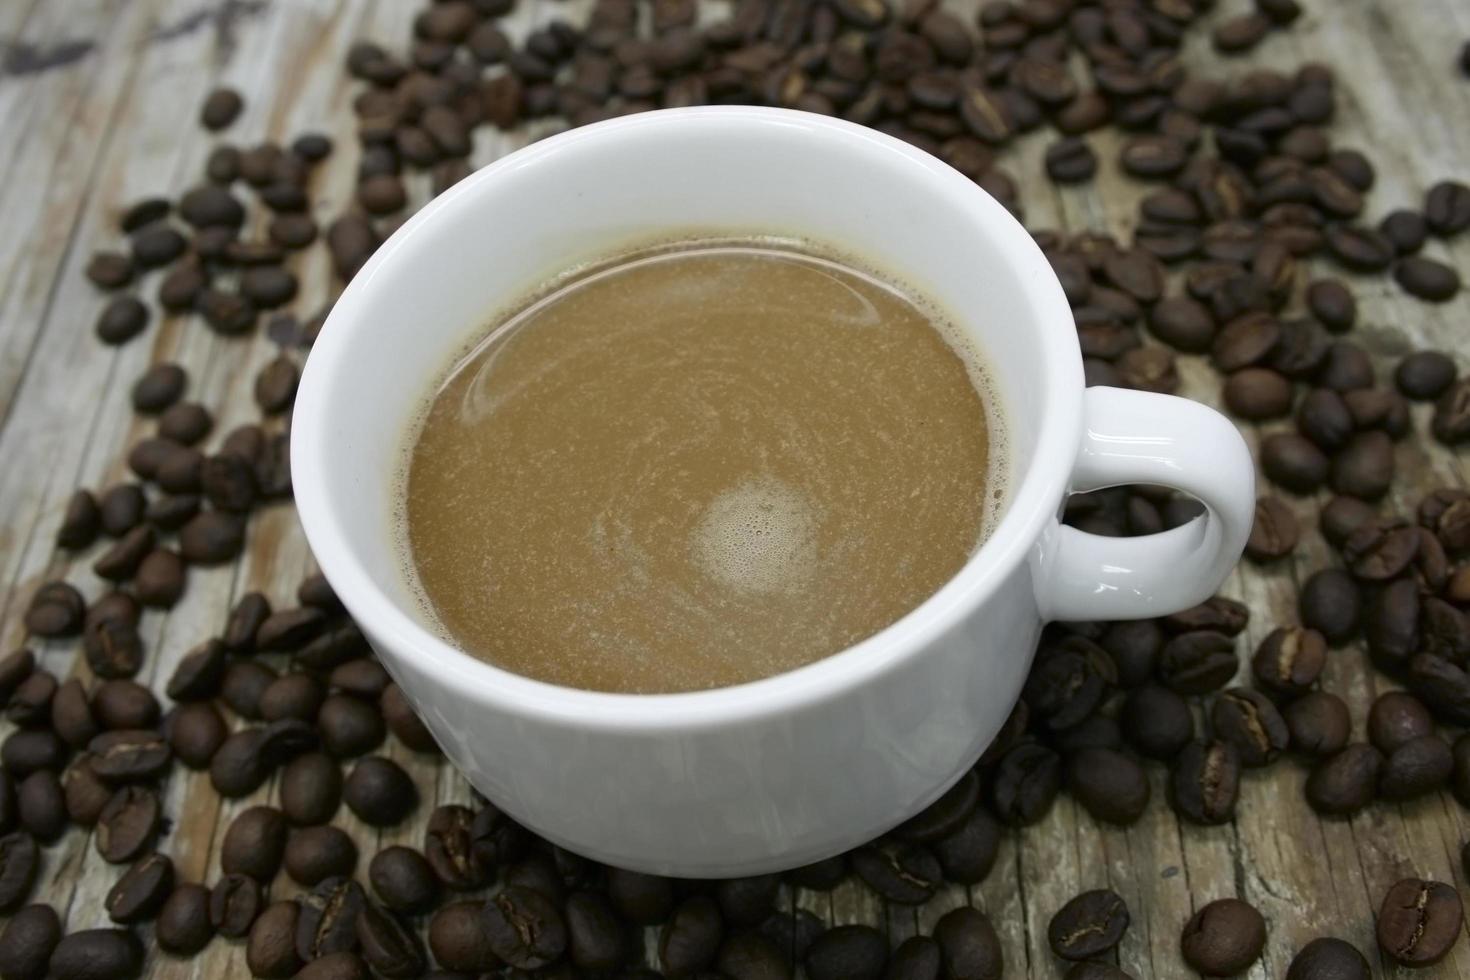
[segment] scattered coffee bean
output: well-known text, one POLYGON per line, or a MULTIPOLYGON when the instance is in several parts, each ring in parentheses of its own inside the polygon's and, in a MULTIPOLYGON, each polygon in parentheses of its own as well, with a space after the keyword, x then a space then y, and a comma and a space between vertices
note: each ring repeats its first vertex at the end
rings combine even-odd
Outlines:
POLYGON ((1236 751, 1230 744, 1219 741, 1208 742, 1193 741, 1180 752, 1171 771, 1170 799, 1177 813, 1194 823, 1212 825, 1226 822, 1232 817, 1239 790, 1240 762, 1236 751))
POLYGON ((408 774, 396 763, 382 756, 368 756, 359 761, 344 782, 343 798, 351 810, 363 821, 373 826, 388 826, 400 821, 418 805, 418 792, 408 774))
POLYGON ((1253 526, 1245 547, 1246 555, 1256 562, 1266 562, 1284 557, 1294 551, 1300 536, 1300 527, 1291 507, 1277 497, 1259 497, 1255 507, 1253 526))
MULTIPOLYGON (((829 929, 813 942, 805 957, 807 976, 814 980, 838 980, 843 977, 858 980, 876 980, 881 977, 888 957, 888 944, 881 933, 866 925, 845 925, 829 929)), ((936 924, 936 941, 939 928, 936 924)))
POLYGON ((500 961, 491 945, 487 917, 484 913, 484 903, 480 899, 447 904, 439 908, 430 919, 428 930, 428 945, 436 962, 444 969, 468 973, 478 973, 500 967, 500 961))
MULTIPOLYGON (((209 918, 209 890, 202 885, 191 883, 183 883, 174 888, 164 901, 158 913, 153 933, 161 949, 179 956, 190 956, 202 950, 214 936, 214 927, 209 918)), ((271 975, 257 972, 258 977, 271 975)))
POLYGON ((1181 940, 1181 950, 1188 965, 1207 976, 1230 976, 1245 971, 1260 955, 1265 943, 1266 931, 1264 919, 1256 909, 1240 899, 1227 898, 1213 901, 1199 909, 1186 923, 1181 940))
POLYGON ((1335 695, 1326 692, 1312 691, 1288 703, 1282 712, 1290 737, 1290 745, 1293 750, 1312 757, 1322 757, 1335 754, 1346 745, 1351 732, 1351 719, 1345 703, 1335 695))
POLYGON ((1438 183, 1429 189, 1425 199, 1424 216, 1430 231, 1440 237, 1448 237, 1470 228, 1470 187, 1456 181, 1447 180, 1438 183))
POLYGON ((1419 255, 1412 255, 1401 259, 1394 267, 1394 278, 1404 290, 1421 299, 1433 302, 1444 302, 1454 297, 1460 290, 1460 277, 1454 268, 1438 261, 1419 255))
POLYGON ((1306 796, 1312 807, 1320 813, 1337 816, 1347 816, 1357 812, 1372 801, 1378 778, 1383 766, 1383 756, 1370 744, 1352 744, 1321 762, 1313 769, 1306 783, 1306 796))
POLYGON ((1004 962, 1002 948, 997 935, 988 917, 978 909, 966 906, 957 908, 945 913, 934 926, 933 934, 940 947, 947 976, 976 978, 974 980, 1000 980, 1004 973, 1004 962))
POLYGON ((1288 969, 1286 980, 1371 980, 1372 974, 1366 959, 1354 946, 1344 940, 1324 937, 1315 939, 1305 945, 1293 959, 1288 969))
POLYGON ((131 980, 141 974, 144 963, 143 947, 133 933, 125 929, 103 929, 81 930, 64 935, 56 946, 49 961, 50 975, 59 980, 131 980))
POLYGON ((418 852, 404 846, 391 846, 375 855, 369 865, 369 881, 379 900, 390 909, 407 914, 421 914, 431 909, 439 893, 439 881, 428 861, 418 852))
POLYGON ((238 117, 244 106, 243 97, 236 91, 229 88, 215 88, 206 98, 200 111, 200 122, 207 129, 214 131, 226 128, 238 117))
POLYGON ((1406 878, 1393 885, 1385 895, 1378 914, 1376 936, 1383 953, 1397 963, 1414 968, 1432 965, 1446 956, 1460 935, 1463 917, 1461 900, 1454 887, 1440 882, 1406 878))
POLYGON ((168 857, 155 852, 145 856, 131 866, 116 882, 107 894, 105 905, 112 921, 123 925, 146 920, 152 917, 160 908, 173 890, 174 876, 173 864, 168 857))
POLYGON ((1067 785, 1070 791, 1096 820, 1123 825, 1131 824, 1142 816, 1151 794, 1147 775, 1140 764, 1128 755, 1110 748, 1087 748, 1072 754, 1067 763, 1067 785))
POLYGON ((54 909, 47 904, 33 904, 23 908, 13 914, 0 935, 0 975, 9 980, 44 980, 47 974, 50 957, 62 937, 61 923, 54 909))
POLYGON ((256 918, 250 929, 246 946, 246 962, 252 974, 257 977, 281 980, 294 976, 303 965, 296 949, 296 936, 301 908, 296 901, 278 901, 265 908, 256 918))
POLYGON ((1111 890, 1100 889, 1081 893, 1069 901, 1052 917, 1048 927, 1048 941, 1053 953, 1066 960, 1078 961, 1100 956, 1118 945, 1127 929, 1130 921, 1128 909, 1122 898, 1111 890))

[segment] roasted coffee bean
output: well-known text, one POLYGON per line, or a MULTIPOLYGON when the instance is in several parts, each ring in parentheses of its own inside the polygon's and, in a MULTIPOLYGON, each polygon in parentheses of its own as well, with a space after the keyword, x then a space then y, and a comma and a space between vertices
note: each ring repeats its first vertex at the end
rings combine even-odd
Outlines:
POLYGON ((1290 745, 1293 750, 1314 757, 1333 755, 1346 745, 1351 731, 1351 721, 1347 707, 1341 699, 1327 692, 1312 691, 1288 703, 1282 712, 1290 737, 1290 745))
POLYGON ((151 269, 166 265, 176 259, 188 249, 188 243, 182 234, 165 223, 159 223, 139 230, 131 236, 131 253, 134 266, 141 270, 151 269))
POLYGON ((1289 733, 1285 722, 1273 703, 1258 692, 1244 688, 1235 688, 1222 692, 1214 701, 1211 711, 1211 724, 1216 737, 1232 745, 1243 766, 1256 767, 1270 764, 1287 748, 1289 733))
POLYGON ((1043 651, 1034 665, 1025 687, 1025 697, 1034 717, 1053 730, 1060 731, 1078 724, 1096 709, 1105 693, 1105 683, 1084 653, 1072 649, 1058 648, 1043 651))
POLYGON ((93 827, 113 793, 112 787, 103 782, 91 769, 89 756, 81 755, 62 773, 62 789, 68 816, 73 822, 85 827, 93 827))
POLYGON ((311 825, 325 823, 336 813, 341 797, 342 781, 341 770, 335 761, 321 753, 306 753, 291 761, 285 768, 281 777, 280 791, 281 807, 288 819, 296 825, 311 825))
POLYGON ((171 750, 162 735, 151 729, 121 729, 103 732, 92 739, 88 746, 92 768, 99 777, 110 782, 130 782, 150 779, 161 774, 171 762, 171 750))
POLYGON ((1234 637, 1242 632, 1249 621, 1249 608, 1243 603, 1220 596, 1214 596, 1201 603, 1162 618, 1161 623, 1170 633, 1182 633, 1203 630, 1212 631, 1234 637))
POLYGON ((1338 816, 1348 816, 1359 811, 1372 801, 1378 778, 1383 766, 1383 757, 1373 746, 1361 743, 1354 743, 1319 763, 1312 771, 1306 783, 1306 796, 1312 807, 1320 813, 1338 816))
POLYGON ((1266 496, 1258 499, 1255 506, 1253 525, 1245 547, 1245 554, 1256 562, 1266 562, 1284 557, 1294 550, 1300 537, 1300 528, 1292 509, 1278 498, 1266 496))
POLYGON ((225 672, 227 652, 223 643, 216 639, 211 638, 193 648, 181 659, 167 685, 166 692, 171 699, 181 702, 204 701, 218 693, 225 672))
POLYGON ((133 578, 143 560, 153 549, 156 538, 154 530, 148 525, 139 525, 128 531, 93 563, 93 569, 100 577, 116 582, 124 581, 133 578))
POLYGON ((245 809, 235 816, 227 829, 221 848, 221 869, 228 874, 238 873, 248 875, 263 883, 269 883, 279 869, 286 844, 287 822, 281 811, 269 806, 259 805, 245 809))
POLYGON ((1239 788, 1240 763, 1235 749, 1229 744, 1218 740, 1213 742, 1193 741, 1180 752, 1172 768, 1170 782, 1170 798, 1175 811, 1194 823, 1209 825, 1221 824, 1232 818, 1239 788))
POLYGON ((1381 798, 1392 800, 1407 800, 1439 789, 1450 779, 1454 764, 1450 746, 1436 735, 1426 735, 1408 740, 1388 753, 1378 778, 1378 793, 1381 798))
POLYGON ((1309 284, 1306 293, 1308 307, 1313 316, 1329 330, 1335 333, 1341 333, 1351 329, 1356 320, 1356 301, 1346 285, 1337 279, 1318 279, 1309 284))
POLYGON ((1120 161, 1124 170, 1134 176, 1147 179, 1155 179, 1171 176, 1179 172, 1189 159, 1189 149, 1183 142, 1171 136, 1163 135, 1147 135, 1132 138, 1123 144, 1120 161))
POLYGON ((65 764, 68 753, 66 745, 51 731, 43 729, 27 729, 12 732, 0 746, 0 763, 8 773, 17 778, 23 778, 33 772, 41 770, 60 770, 65 764))
POLYGON ((370 980, 370 972, 360 956, 351 952, 338 952, 323 957, 305 965, 295 976, 294 980, 370 980))
POLYGON ((305 886, 313 886, 329 878, 351 876, 357 864, 358 852, 355 844, 345 832, 333 825, 304 826, 292 831, 284 852, 285 868, 292 879, 305 886))
POLYGON ((1457 181, 1447 180, 1435 184, 1426 194, 1424 212, 1425 220, 1431 232, 1440 237, 1449 237, 1470 227, 1470 187, 1457 181))
POLYGON ((937 942, 928 936, 916 935, 904 940, 893 952, 883 976, 885 980, 941 980, 943 967, 942 954, 937 942))
POLYGON ((312 674, 294 673, 279 677, 270 683, 261 694, 258 706, 263 719, 270 721, 292 718, 308 722, 315 720, 325 697, 323 685, 312 674))
POLYGON ((7 702, 21 683, 31 675, 35 667, 35 657, 31 651, 23 648, 14 651, 0 658, 0 702, 7 702))
POLYGON ((20 682, 10 697, 6 713, 8 718, 19 726, 43 726, 50 717, 53 700, 59 686, 54 676, 46 671, 35 671, 20 682))
POLYGON ((1057 754, 1044 746, 1024 742, 1006 753, 1001 759, 992 776, 990 799, 993 809, 1002 820, 1015 827, 1037 822, 1044 815, 1055 798, 1061 782, 1061 761, 1057 754))
POLYGON ((179 215, 192 226, 199 229, 214 227, 238 228, 244 223, 245 211, 243 205, 224 187, 211 184, 201 186, 187 192, 179 201, 179 215))
POLYGON ((119 252, 99 250, 92 255, 85 270, 86 277, 100 288, 109 290, 120 288, 129 284, 133 280, 134 270, 132 260, 126 255, 119 252))
POLYGON ((846 925, 829 929, 813 942, 808 950, 804 961, 807 975, 812 980, 876 980, 882 976, 888 953, 887 943, 880 932, 866 925, 846 925))
POLYGON ((322 703, 317 719, 322 735, 323 745, 329 753, 342 758, 361 755, 379 747, 386 736, 386 728, 382 715, 375 704, 349 695, 333 694, 322 703))
POLYGON ((1399 260, 1394 267, 1393 274, 1395 279, 1403 289, 1418 298, 1434 302, 1444 302, 1454 297, 1460 290, 1460 277, 1452 266, 1421 255, 1410 255, 1399 260))
POLYGON ((1061 184, 1081 183, 1091 179, 1097 172, 1097 156, 1085 140, 1077 136, 1066 136, 1050 145, 1045 152, 1045 164, 1048 174, 1054 182, 1061 184))
POLYGON ((1150 685, 1137 689, 1129 694, 1120 713, 1123 734, 1134 748, 1146 757, 1163 760, 1172 759, 1194 736, 1193 717, 1188 705, 1181 696, 1166 688, 1150 685))
POLYGON ((48 770, 38 770, 25 777, 16 789, 17 811, 21 827, 42 843, 52 843, 65 831, 68 820, 63 791, 55 772, 48 770))
POLYGON ((453 903, 440 907, 430 920, 428 930, 428 944, 435 960, 444 969, 477 974, 500 966, 500 961, 491 947, 482 901, 474 900, 453 903))
POLYGON ((1334 224, 1325 228, 1325 242, 1328 252, 1342 265, 1357 272, 1371 272, 1384 270, 1393 262, 1395 255, 1394 245, 1377 230, 1359 226, 1334 224))
POLYGON ((1236 415, 1247 420, 1264 420, 1284 416, 1290 412, 1293 394, 1292 383, 1279 373, 1265 368, 1249 367, 1231 374, 1225 383, 1222 395, 1226 406, 1236 415))
POLYGON ((216 510, 244 513, 250 510, 258 494, 254 471, 249 461, 231 453, 222 453, 203 459, 200 475, 200 488, 204 496, 216 510))
MULTIPOLYGON (((179 956, 191 956, 204 948, 213 937, 214 929, 209 916, 209 890, 200 884, 184 883, 174 888, 164 900, 158 914, 154 929, 155 937, 161 949, 179 956)), ((256 972, 257 976, 270 976, 256 972)))
POLYGON ((244 106, 244 100, 236 90, 221 87, 212 90, 206 98, 200 111, 200 123, 207 129, 215 131, 228 127, 238 117, 244 106))
POLYGON ((1148 778, 1141 765, 1128 755, 1110 748, 1087 748, 1072 754, 1067 761, 1066 777, 1068 789, 1094 818, 1104 822, 1124 825, 1131 824, 1141 816, 1149 800, 1150 790, 1148 778))
POLYGON ((933 895, 942 872, 934 855, 920 845, 909 845, 897 850, 886 850, 871 846, 860 848, 851 855, 852 868, 872 890, 894 904, 921 904, 933 895))
POLYGON ((95 541, 100 528, 101 514, 96 498, 86 489, 77 489, 69 498, 55 539, 59 547, 74 550, 85 548, 95 541))
POLYGON ((82 596, 73 586, 61 581, 53 581, 42 585, 33 596, 24 616, 25 627, 30 633, 47 638, 56 638, 76 635, 82 629, 86 608, 85 601, 82 596))
POLYGON ((409 980, 423 975, 427 964, 422 944, 415 930, 405 925, 390 913, 369 902, 364 905, 356 920, 356 934, 363 958, 377 975, 393 980, 409 980))
POLYGON ((0 934, 0 975, 9 980, 44 980, 52 953, 62 937, 61 923, 54 909, 47 904, 33 904, 22 908, 13 915, 0 934))
POLYGON ((1315 388, 1307 393, 1299 406, 1296 417, 1297 427, 1300 432, 1325 452, 1334 452, 1342 448, 1353 435, 1356 426, 1346 402, 1340 394, 1330 388, 1315 388))
POLYGON ((1375 380, 1372 362, 1367 354, 1361 347, 1346 341, 1336 341, 1329 345, 1326 356, 1317 374, 1317 381, 1321 385, 1341 393, 1355 389, 1372 387, 1375 380))
POLYGON ((390 683, 383 691, 379 700, 379 707, 388 728, 400 742, 415 752, 437 754, 440 750, 433 736, 399 687, 390 683))
POLYGON ((1313 493, 1327 480, 1331 461, 1313 443, 1304 437, 1291 433, 1275 433, 1266 437, 1261 444, 1260 459, 1263 470, 1272 481, 1286 489, 1301 494, 1313 493))
POLYGON ((1419 697, 1440 720, 1460 725, 1470 724, 1470 676, 1459 666, 1433 654, 1421 653, 1409 660, 1406 682, 1409 690, 1419 697))
POLYGON ((1108 889, 1097 889, 1081 893, 1063 905, 1051 919, 1048 928, 1048 942, 1054 954, 1065 960, 1080 961, 1099 956, 1116 947, 1131 923, 1127 906, 1120 896, 1108 889))
POLYGON ((1395 372, 1395 381, 1399 391, 1406 397, 1418 401, 1432 401, 1444 392, 1457 378, 1457 368, 1453 360, 1445 353, 1435 350, 1424 350, 1409 354, 1399 364, 1395 372))
POLYGON ((1434 728, 1433 721, 1429 711, 1422 702, 1408 693, 1400 691, 1389 691, 1380 695, 1371 706, 1367 722, 1367 730, 1370 741, 1385 755, 1390 755, 1401 746, 1413 740, 1433 734, 1434 728))
POLYGON ((298 899, 300 906, 295 942, 297 955, 303 960, 310 961, 330 954, 353 950, 357 944, 356 931, 357 920, 366 902, 362 888, 348 877, 332 877, 322 881, 298 899))
POLYGON ((1260 955, 1265 943, 1266 931, 1264 919, 1254 907, 1239 899, 1227 898, 1211 902, 1199 909, 1186 923, 1181 939, 1181 950, 1186 961, 1194 969, 1207 976, 1231 976, 1245 971, 1260 955))
POLYGON ((94 835, 97 851, 108 863, 121 864, 133 861, 148 849, 158 831, 161 818, 159 802, 155 791, 144 787, 129 785, 117 789, 99 814, 94 835))
MULTIPOLYGON (((485 931, 490 947, 499 958, 510 965, 527 970, 537 969, 560 958, 568 943, 566 924, 557 908, 540 893, 512 884, 495 895, 484 904, 485 931)), ((670 951, 671 940, 679 938, 689 939, 688 931, 672 937, 669 930, 678 930, 684 909, 680 909, 660 940, 660 956, 667 972, 676 973, 676 959, 670 951)), ((707 961, 701 956, 702 964, 713 959, 715 948, 709 948, 707 961)), ((686 942, 680 953, 686 954, 691 951, 686 942)), ((718 923, 718 914, 705 912, 713 915, 718 923)))
POLYGON ((1004 962, 1001 944, 988 917, 978 909, 962 906, 947 913, 935 924, 933 934, 941 949, 946 976, 974 978, 978 980, 998 980, 1004 975, 1004 962))
POLYGON ((149 919, 158 911, 173 890, 174 870, 171 859, 155 852, 145 856, 135 863, 122 875, 108 892, 105 903, 110 919, 119 924, 128 924, 149 919))
POLYGON ((60 980, 130 980, 141 974, 144 963, 144 952, 141 944, 130 930, 99 928, 72 932, 60 939, 51 955, 49 963, 50 976, 60 980))
POLYGON ((278 901, 265 908, 257 917, 251 927, 246 945, 246 962, 252 974, 257 977, 283 980, 296 974, 303 964, 296 950, 296 936, 300 915, 300 905, 294 901, 278 901))
POLYGON ((1351 638, 1357 631, 1360 616, 1361 598, 1358 587, 1350 575, 1339 569, 1328 568, 1314 573, 1302 587, 1299 599, 1299 611, 1304 625, 1317 631, 1331 644, 1340 644, 1351 638))
POLYGON ((486 883, 485 869, 481 867, 473 851, 472 814, 467 808, 455 805, 437 807, 431 815, 425 834, 424 854, 439 881, 452 890, 465 891, 480 888, 486 883))
POLYGON ((1158 668, 1159 680, 1168 688, 1180 694, 1193 695, 1204 694, 1222 687, 1230 681, 1238 668, 1233 639, 1227 635, 1211 630, 1196 630, 1175 636, 1166 643, 1161 653, 1158 668))
POLYGON ((1366 960, 1356 947, 1341 939, 1323 937, 1312 940, 1303 947, 1293 959, 1288 969, 1286 980, 1371 980, 1372 973, 1366 960))
POLYGON ((220 511, 203 511, 187 522, 179 531, 179 550, 183 558, 192 564, 214 565, 229 561, 238 556, 243 546, 245 533, 245 525, 243 519, 237 515, 220 511))
POLYGON ((1381 951, 1396 963, 1413 968, 1419 968, 1437 963, 1447 955, 1459 937, 1463 916, 1461 900, 1455 888, 1444 883, 1407 877, 1393 885, 1385 895, 1377 919, 1376 935, 1381 951))
POLYGON ((187 446, 192 446, 204 438, 213 427, 213 419, 209 411, 197 402, 176 402, 165 410, 160 416, 158 424, 158 434, 165 439, 187 446))
POLYGON ((1334 496, 1322 509, 1320 517, 1320 526, 1324 537, 1335 546, 1340 547, 1359 528, 1377 520, 1377 515, 1372 507, 1355 498, 1339 496, 1334 496))
POLYGON ((185 566, 177 553, 167 548, 158 548, 148 553, 141 561, 134 576, 134 588, 139 600, 143 605, 156 608, 167 608, 173 606, 183 594, 187 583, 185 566))
POLYGON ((255 636, 262 623, 270 616, 270 605, 264 596, 257 592, 251 592, 242 596, 231 611, 221 638, 226 648, 232 653, 243 654, 251 652, 255 649, 255 636))
POLYGON ((94 688, 91 698, 91 706, 94 716, 103 728, 114 730, 149 728, 157 724, 161 711, 158 701, 149 689, 133 681, 113 679, 101 682, 94 688))
POLYGON ((1398 254, 1404 255, 1415 253, 1421 248, 1428 235, 1428 226, 1421 212, 1406 209, 1398 209, 1388 213, 1380 222, 1377 230, 1393 244, 1398 254))
POLYGON ((248 934, 262 907, 263 899, 260 887, 256 880, 246 874, 225 874, 210 891, 210 923, 219 934, 228 938, 242 938, 248 934))
POLYGON ((50 702, 50 718, 53 731, 73 748, 83 747, 98 734, 100 727, 85 689, 79 679, 73 678, 58 687, 50 702))
POLYGON ((421 914, 432 908, 439 894, 438 879, 427 860, 415 850, 401 846, 391 846, 375 855, 369 865, 369 881, 377 897, 390 909, 407 914, 421 914))
POLYGON ((262 651, 294 651, 319 636, 327 625, 327 618, 321 610, 309 605, 272 613, 260 623, 255 636, 255 647, 262 651))
POLYGON ((38 849, 33 838, 24 832, 14 832, 0 838, 0 912, 8 913, 17 908, 28 896, 34 881, 39 861, 38 849))
POLYGON ((210 765, 211 759, 226 739, 228 732, 226 725, 213 705, 207 702, 181 704, 171 715, 167 729, 169 745, 176 757, 191 769, 202 769, 210 765))
MULTIPOLYGON (((962 826, 949 836, 932 844, 935 853, 947 881, 969 884, 982 882, 993 866, 997 855, 1002 831, 1000 826, 985 808, 976 808, 962 826)), ((830 888, 841 882, 843 868, 839 863, 834 881, 830 878, 822 882, 830 888)))
POLYGON ((226 798, 237 798, 248 794, 260 786, 269 774, 270 768, 263 756, 265 737, 265 728, 245 728, 228 735, 218 747, 209 763, 211 783, 215 790, 226 798))
POLYGON ((97 318, 94 329, 99 340, 108 345, 120 345, 135 337, 147 326, 149 315, 147 307, 139 300, 131 296, 117 296, 104 307, 97 318))
POLYGON ((328 676, 328 684, 333 689, 366 701, 376 701, 392 679, 375 657, 367 656, 353 659, 340 664, 333 668, 328 676))
POLYGON ((229 707, 242 717, 254 720, 262 718, 260 704, 265 692, 278 678, 274 670, 262 663, 251 661, 237 661, 226 666, 221 683, 222 698, 229 707))
POLYGON ((1349 536, 1342 546, 1343 557, 1349 564, 1349 569, 1358 580, 1369 582, 1382 582, 1396 577, 1409 568, 1418 554, 1420 539, 1420 528, 1410 525, 1388 525, 1375 523, 1362 527, 1349 536))
POLYGON ((389 826, 403 820, 418 804, 418 792, 411 779, 398 764, 382 756, 370 756, 360 759, 344 782, 343 797, 348 806, 360 819, 372 826, 389 826))
POLYGON ((145 514, 147 521, 160 531, 173 531, 181 527, 197 515, 200 508, 200 497, 194 494, 170 494, 157 497, 148 504, 145 514))
POLYGON ((1151 332, 1160 340, 1180 351, 1199 353, 1209 348, 1215 336, 1215 323, 1207 308, 1198 302, 1186 296, 1162 298, 1150 309, 1148 321, 1151 332))
POLYGON ((1461 379, 1446 389, 1436 402, 1431 429, 1436 439, 1448 445, 1457 445, 1470 437, 1470 379, 1461 379))

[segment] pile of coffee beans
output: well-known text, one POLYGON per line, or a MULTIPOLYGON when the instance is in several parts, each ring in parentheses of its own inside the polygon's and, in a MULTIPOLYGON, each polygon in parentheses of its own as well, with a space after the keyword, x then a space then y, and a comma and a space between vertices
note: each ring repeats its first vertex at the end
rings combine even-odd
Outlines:
MULTIPOLYGON (((181 365, 154 363, 131 387, 131 409, 155 425, 127 454, 129 481, 72 494, 55 540, 113 587, 91 599, 60 579, 31 595, 24 625, 36 639, 81 641, 76 674, 58 679, 21 648, 0 660, 0 703, 14 726, 0 753, 0 979, 128 978, 143 972, 147 934, 167 956, 192 956, 212 942, 237 942, 253 976, 329 980, 490 975, 773 978, 929 980, 1002 976, 1002 945, 983 911, 959 907, 895 948, 874 927, 825 924, 779 899, 783 888, 826 891, 854 879, 893 905, 921 905, 946 886, 978 885, 992 870, 1002 838, 1042 819, 1063 791, 1101 823, 1128 825, 1157 805, 1207 827, 1232 821, 1245 770, 1293 760, 1311 767, 1305 798, 1320 813, 1337 816, 1446 790, 1470 807, 1470 493, 1416 486, 1412 512, 1394 512, 1396 459, 1426 437, 1452 447, 1470 440, 1470 384, 1446 351, 1410 351, 1385 378, 1354 336, 1358 276, 1372 274, 1416 300, 1442 304, 1461 289, 1441 243, 1470 229, 1470 187, 1449 178, 1379 209, 1370 158, 1332 140, 1337 75, 1325 64, 1200 76, 1181 57, 1191 33, 1236 56, 1299 18, 1298 0, 1256 0, 1249 12, 1210 17, 1211 0, 988 0, 963 17, 931 0, 737 0, 710 22, 688 0, 597 0, 583 22, 552 21, 516 42, 500 26, 515 0, 445 0, 423 7, 403 53, 366 41, 351 48, 345 70, 357 81, 357 187, 350 206, 321 228, 313 216, 313 174, 335 149, 320 133, 240 147, 221 134, 200 175, 176 195, 132 203, 85 273, 109 298, 92 328, 104 345, 131 343, 159 313, 232 337, 263 329, 280 350, 253 380, 260 420, 219 434, 181 365), (1044 174, 1056 184, 1086 184, 1098 173, 1102 129, 1122 134, 1115 165, 1139 184, 1132 239, 1034 229, 1072 307, 1088 383, 1174 392, 1180 358, 1202 358, 1220 374, 1221 404, 1245 423, 1273 423, 1259 450, 1271 490, 1258 501, 1248 560, 1302 563, 1301 542, 1319 531, 1334 561, 1303 570, 1297 618, 1271 626, 1255 651, 1237 649, 1251 610, 1222 596, 1180 614, 1138 622, 1055 624, 1047 629, 1020 704, 976 767, 928 809, 869 846, 785 874, 716 882, 676 881, 598 865, 544 842, 486 802, 433 809, 422 845, 372 849, 331 823, 344 808, 370 827, 392 827, 424 807, 412 776, 381 752, 388 738, 429 757, 439 750, 321 576, 309 576, 289 600, 250 592, 178 662, 161 701, 136 679, 145 664, 140 618, 180 601, 192 567, 232 562, 246 545, 253 513, 290 498, 289 417, 302 363, 328 311, 301 312, 293 256, 323 246, 346 282, 412 210, 407 173, 428 172, 436 194, 466 175, 477 129, 531 127, 542 133, 652 108, 753 102, 839 116, 894 135, 942 159, 1025 217, 1007 146, 1034 130, 1045 141, 1044 174), (160 787, 176 764, 205 773, 222 798, 245 797, 275 778, 279 805, 243 809, 225 829, 217 882, 180 881, 169 855, 160 787), (98 855, 123 869, 105 902, 115 927, 65 933, 55 909, 30 903, 42 852, 73 824, 90 830, 98 855), (1346 702, 1320 684, 1328 657, 1355 643, 1398 685, 1374 701, 1359 743, 1346 702), (1149 766, 1168 767, 1167 800, 1151 799, 1149 766), (1315 529, 1290 501, 1326 497, 1315 529), (1426 433, 1416 431, 1411 404, 1433 404, 1426 433), (1307 274, 1317 260, 1353 275, 1307 274)), ((1457 940, 1464 915, 1452 885, 1408 877, 1384 894, 1375 929, 1382 956, 1410 968, 1438 961, 1457 940)), ((1126 979, 1115 963, 1131 914, 1119 894, 1098 888, 1055 909, 1046 937, 1068 980, 1126 979)), ((1209 977, 1241 973, 1261 956, 1270 924, 1248 903, 1224 894, 1179 924, 1181 963, 1209 977)), ((1065 519, 1094 534, 1139 536, 1189 523, 1201 506, 1156 488, 1129 487, 1073 497, 1065 519)), ((1369 978, 1369 962, 1350 943, 1323 936, 1292 960, 1290 980, 1369 978)), ((245 105, 241 93, 220 88, 202 102, 200 125, 226 135, 245 105)))

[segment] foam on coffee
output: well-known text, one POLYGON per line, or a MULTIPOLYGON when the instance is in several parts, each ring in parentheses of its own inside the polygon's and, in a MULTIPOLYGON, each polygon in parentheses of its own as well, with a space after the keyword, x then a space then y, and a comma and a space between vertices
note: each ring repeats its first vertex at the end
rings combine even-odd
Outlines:
POLYGON ((430 619, 460 648, 506 669, 567 686, 642 693, 703 689, 767 677, 838 652, 895 621, 947 581, 985 537, 1004 498, 1004 446, 988 378, 976 354, 938 311, 876 276, 788 242, 690 242, 625 257, 568 278, 499 323, 452 367, 415 428, 405 456, 401 534, 406 569, 430 619))

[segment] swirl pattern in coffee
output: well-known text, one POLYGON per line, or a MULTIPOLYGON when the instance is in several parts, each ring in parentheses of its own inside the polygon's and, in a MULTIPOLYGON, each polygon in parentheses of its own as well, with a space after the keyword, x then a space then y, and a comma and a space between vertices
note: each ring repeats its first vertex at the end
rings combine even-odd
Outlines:
POLYGON ((463 650, 503 668, 551 683, 592 690, 637 693, 689 691, 746 682, 793 669, 843 650, 901 618, 950 580, 979 544, 1001 497, 994 416, 981 367, 936 311, 870 274, 810 252, 766 243, 724 241, 636 254, 576 277, 502 322, 451 370, 426 411, 406 465, 403 524, 414 575, 433 617, 463 650))

